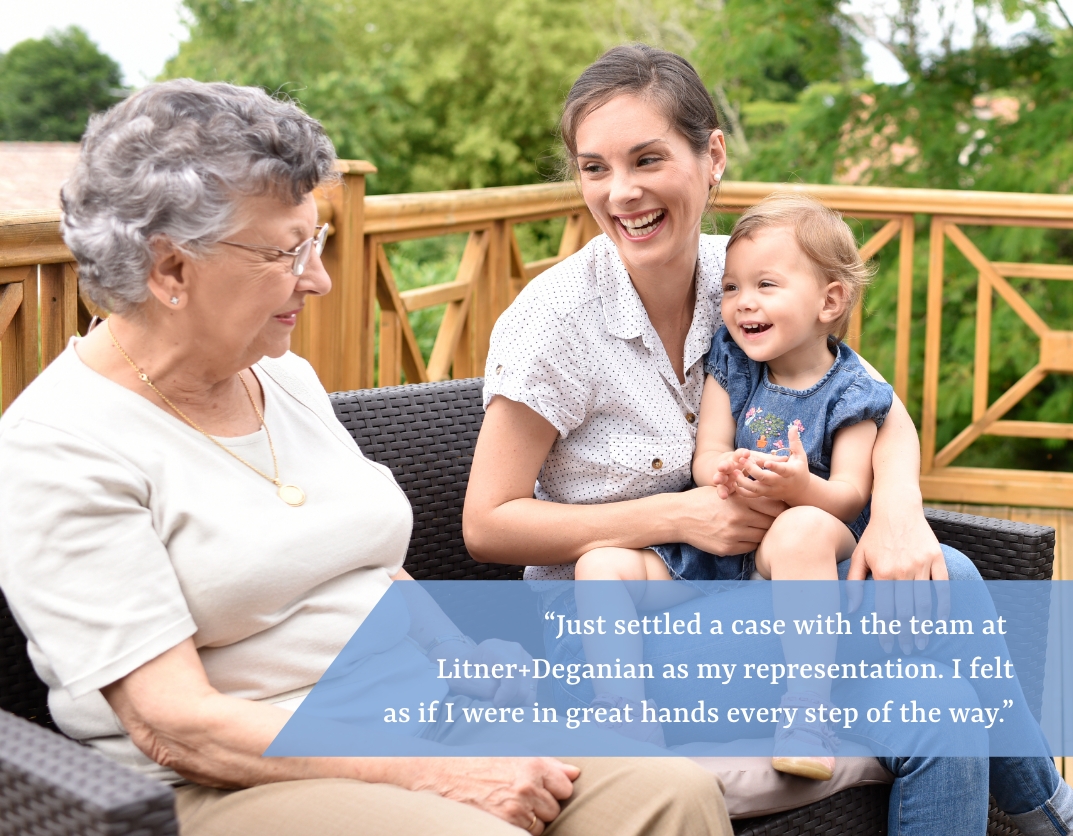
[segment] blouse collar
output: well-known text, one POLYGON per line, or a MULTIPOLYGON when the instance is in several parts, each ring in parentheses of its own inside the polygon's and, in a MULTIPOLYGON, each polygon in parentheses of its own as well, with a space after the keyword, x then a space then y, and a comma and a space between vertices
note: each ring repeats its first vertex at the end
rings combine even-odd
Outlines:
MULTIPOLYGON (((595 265, 596 281, 608 330, 611 335, 626 340, 639 337, 651 352, 658 343, 658 337, 641 300, 615 247, 606 236, 602 236, 596 252, 595 265)), ((683 366, 688 369, 708 352, 715 331, 720 321, 718 309, 722 293, 721 285, 722 271, 705 265, 722 264, 722 259, 700 257, 700 251, 719 246, 714 237, 702 235, 698 255, 697 282, 697 300, 692 323, 686 339, 683 366)))

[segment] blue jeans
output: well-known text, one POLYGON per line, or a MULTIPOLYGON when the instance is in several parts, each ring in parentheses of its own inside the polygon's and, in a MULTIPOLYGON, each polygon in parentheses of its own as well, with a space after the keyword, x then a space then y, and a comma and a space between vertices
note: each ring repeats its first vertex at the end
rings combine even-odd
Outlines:
MULTIPOLYGON (((999 807, 1010 816, 1026 836, 1037 834, 1067 836, 1073 822, 1073 790, 1064 782, 1050 758, 907 758, 879 757, 880 761, 895 777, 890 800, 888 827, 890 834, 913 834, 934 832, 940 822, 944 833, 985 834, 987 822, 988 790, 999 807)), ((981 577, 972 562, 959 552, 943 546, 950 580, 975 580, 981 577)), ((845 577, 849 567, 848 561, 840 566, 840 577, 845 577)))
MULTIPOLYGON (((980 751, 978 757, 909 757, 879 756, 879 760, 894 776, 888 822, 890 836, 920 836, 937 832, 982 836, 986 833, 989 791, 1026 834, 1066 835, 1073 820, 1073 791, 1061 779, 1049 758, 987 758, 986 732, 966 730, 976 738, 966 741, 967 751, 980 751)), ((545 640, 549 661, 566 663, 585 659, 580 638, 566 636, 556 642, 554 622, 546 622, 545 640)), ((657 668, 684 653, 674 636, 645 636, 644 657, 657 668)), ((739 588, 718 595, 691 600, 680 606, 690 613, 708 608, 714 618, 726 607, 725 595, 744 596, 763 593, 758 585, 743 582, 739 588)), ((588 679, 573 688, 555 680, 556 700, 563 707, 588 705, 594 696, 588 679)), ((977 569, 963 554, 943 547, 951 580, 981 580, 977 569)), ((676 704, 675 680, 656 679, 649 683, 648 695, 660 705, 676 704)), ((857 736, 867 738, 873 750, 882 750, 890 725, 861 723, 857 736)), ((712 637, 712 649, 724 658, 735 658, 734 636, 712 637)), ((573 595, 567 592, 546 608, 573 618, 573 595)), ((713 724, 704 730, 714 740, 740 736, 740 732, 722 724, 713 724)), ((781 658, 781 646, 775 636, 763 654, 765 658, 781 658)), ((671 724, 664 729, 669 745, 675 745, 675 727, 671 724)), ((773 696, 758 689, 755 704, 762 704, 773 696)), ((748 652, 759 654, 756 638, 751 637, 748 652)), ((965 684, 967 698, 975 701, 978 697, 971 687, 965 684)), ((839 566, 843 579, 849 569, 848 560, 839 566)), ((927 687, 918 679, 913 688, 927 687)), ((883 686, 890 691, 890 681, 883 686)))

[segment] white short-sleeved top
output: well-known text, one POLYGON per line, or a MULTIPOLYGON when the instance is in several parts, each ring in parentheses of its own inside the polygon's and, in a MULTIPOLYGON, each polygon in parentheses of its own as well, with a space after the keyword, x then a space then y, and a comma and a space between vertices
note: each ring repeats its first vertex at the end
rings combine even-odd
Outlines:
MULTIPOLYGON (((526 405, 550 422, 559 432, 533 489, 537 499, 570 504, 592 504, 620 501, 684 489, 690 482, 690 469, 704 379, 703 360, 721 320, 720 306, 727 237, 701 236, 698 259, 696 308, 684 349, 685 382, 679 382, 660 339, 612 242, 603 234, 575 254, 533 280, 502 315, 493 329, 485 374, 484 406, 498 395, 526 405)), ((573 564, 526 568, 527 580, 573 578, 573 564)))
MULTIPOLYGON (((228 695, 273 703, 307 693, 380 599, 404 560, 413 520, 408 501, 387 469, 366 459, 335 417, 327 396, 308 363, 292 354, 254 366, 265 395, 265 421, 271 433, 282 479, 303 488, 308 498, 301 508, 284 505, 274 486, 175 417, 84 365, 70 345, 5 412, 0 426, 0 586, 29 642, 28 651, 38 673, 49 687, 52 716, 65 733, 134 768, 169 782, 180 778, 137 751, 99 690, 191 636, 213 687, 228 695)), ((254 435, 219 440, 267 474, 274 470, 264 429, 254 435)), ((413 673, 420 676, 429 662, 414 648, 413 673)))

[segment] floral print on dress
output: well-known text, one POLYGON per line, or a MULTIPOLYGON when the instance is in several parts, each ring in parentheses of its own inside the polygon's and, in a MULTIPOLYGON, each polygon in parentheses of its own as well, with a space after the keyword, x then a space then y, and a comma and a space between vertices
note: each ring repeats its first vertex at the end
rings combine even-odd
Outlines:
POLYGON ((792 427, 803 437, 805 430, 803 422, 799 419, 794 419, 789 422, 782 418, 770 413, 765 414, 763 409, 759 407, 751 407, 746 414, 744 423, 755 435, 755 448, 764 451, 769 448, 772 452, 789 453, 788 427, 792 427))
POLYGON ((782 434, 786 427, 786 420, 770 413, 764 413, 762 409, 758 408, 752 419, 746 423, 757 437, 755 442, 757 449, 763 450, 768 447, 770 443, 776 441, 782 434))

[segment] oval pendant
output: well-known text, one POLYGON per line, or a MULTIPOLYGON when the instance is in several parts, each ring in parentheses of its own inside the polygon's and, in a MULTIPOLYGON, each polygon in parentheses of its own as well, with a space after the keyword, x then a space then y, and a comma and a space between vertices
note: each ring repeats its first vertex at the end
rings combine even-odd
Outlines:
POLYGON ((293 507, 301 506, 305 502, 306 497, 303 491, 295 485, 287 484, 279 486, 278 495, 284 502, 293 507))

